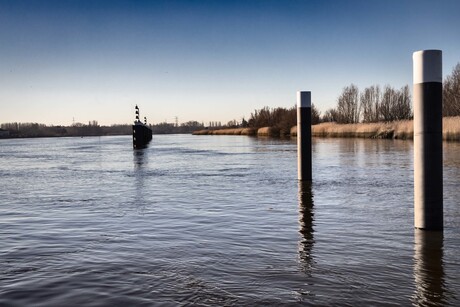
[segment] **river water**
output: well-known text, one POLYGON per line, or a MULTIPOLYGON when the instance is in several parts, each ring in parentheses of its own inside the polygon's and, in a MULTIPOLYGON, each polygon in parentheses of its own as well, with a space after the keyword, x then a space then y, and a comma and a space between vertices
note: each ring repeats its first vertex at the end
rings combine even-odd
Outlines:
POLYGON ((364 306, 384 304, 426 306, 460 306, 460 143, 444 143, 444 205, 445 229, 443 233, 415 231, 413 227, 413 145, 412 141, 348 139, 313 139, 313 184, 299 185, 297 179, 295 140, 282 140, 234 136, 155 135, 149 148, 133 151, 130 137, 16 139, 0 140, 0 306, 57 306, 74 305, 97 306, 180 306, 335 305, 364 306))

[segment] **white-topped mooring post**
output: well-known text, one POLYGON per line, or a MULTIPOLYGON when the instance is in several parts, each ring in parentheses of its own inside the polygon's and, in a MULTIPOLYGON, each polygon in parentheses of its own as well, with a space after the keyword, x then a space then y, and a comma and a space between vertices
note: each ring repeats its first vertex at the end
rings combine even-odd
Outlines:
POLYGON ((442 135, 442 50, 421 50, 413 53, 414 111, 414 228, 429 230, 443 230, 443 170, 442 135))
POLYGON ((305 181, 312 181, 312 154, 311 131, 311 91, 299 91, 297 94, 297 140, 298 162, 298 180, 305 181))

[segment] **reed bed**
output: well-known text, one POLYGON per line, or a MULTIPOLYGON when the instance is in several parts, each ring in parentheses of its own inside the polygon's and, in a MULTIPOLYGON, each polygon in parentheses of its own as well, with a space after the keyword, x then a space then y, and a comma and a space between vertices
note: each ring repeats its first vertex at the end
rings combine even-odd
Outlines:
POLYGON ((193 135, 256 135, 256 130, 252 128, 230 128, 226 129, 217 129, 215 130, 207 129, 196 131, 193 132, 193 135))
POLYGON ((243 128, 242 132, 241 130, 241 135, 248 135, 252 136, 256 135, 257 132, 256 129, 252 128, 243 128))
POLYGON ((460 141, 460 116, 455 116, 457 117, 447 117, 443 118, 443 138, 444 140, 453 141, 460 141))
POLYGON ((400 121, 382 123, 351 124, 324 123, 312 126, 312 135, 320 137, 351 137, 374 138, 378 138, 411 139, 413 134, 413 122, 408 120, 400 121))
MULTIPOLYGON (((323 123, 312 126, 312 135, 319 137, 354 137, 373 138, 408 139, 413 139, 413 120, 404 120, 402 121, 371 123, 351 124, 323 123)), ((443 140, 460 141, 460 116, 455 117, 443 117, 443 140)), ((291 129, 291 136, 297 136, 297 128, 296 126, 291 129)))
POLYGON ((260 136, 280 136, 280 130, 276 128, 272 127, 262 127, 257 130, 257 135, 260 136))
MULTIPOLYGON (((413 139, 413 120, 401 120, 403 121, 371 123, 349 124, 323 123, 312 126, 312 135, 316 137, 354 137, 384 139, 413 139)), ((280 135, 280 130, 273 127, 265 127, 257 129, 247 128, 221 129, 215 130, 201 130, 193 132, 194 135, 251 135, 276 137, 280 135)), ((460 141, 460 116, 454 117, 443 117, 443 139, 451 141, 460 141)), ((297 136, 297 127, 295 126, 290 129, 290 136, 297 136)))
POLYGON ((207 130, 195 130, 197 131, 193 131, 192 134, 193 135, 209 135, 209 131, 207 130))

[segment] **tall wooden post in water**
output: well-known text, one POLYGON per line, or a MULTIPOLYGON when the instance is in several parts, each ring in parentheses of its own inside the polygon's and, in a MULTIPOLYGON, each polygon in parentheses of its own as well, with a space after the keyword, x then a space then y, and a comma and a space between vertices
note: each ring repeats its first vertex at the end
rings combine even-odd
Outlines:
POLYGON ((442 130, 442 50, 421 50, 413 53, 414 111, 414 228, 429 230, 443 230, 443 177, 442 130))
POLYGON ((298 180, 303 181, 312 181, 312 154, 311 131, 311 91, 299 91, 297 94, 297 140, 298 162, 298 180))

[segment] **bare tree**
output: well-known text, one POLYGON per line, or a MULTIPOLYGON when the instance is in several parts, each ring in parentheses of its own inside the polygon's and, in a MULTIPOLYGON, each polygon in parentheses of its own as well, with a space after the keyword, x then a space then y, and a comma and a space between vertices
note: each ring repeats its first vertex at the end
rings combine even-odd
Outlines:
POLYGON ((382 121, 393 121, 394 119, 393 109, 397 103, 398 98, 398 94, 396 90, 389 85, 385 85, 383 92, 381 103, 379 109, 380 117, 382 121))
POLYGON ((443 116, 460 116, 460 62, 454 68, 451 75, 447 76, 443 84, 443 116))
POLYGON ((360 115, 359 100, 359 91, 357 86, 353 84, 349 86, 344 88, 342 93, 339 97, 337 106, 338 118, 338 123, 358 123, 360 115))
POLYGON ((412 117, 411 97, 408 84, 399 90, 395 90, 392 86, 386 85, 384 89, 381 102, 379 108, 379 112, 381 120, 386 121, 390 121, 407 119, 411 119, 412 117))
POLYGON ((256 128, 265 127, 274 127, 280 130, 280 132, 285 134, 289 132, 291 127, 295 125, 297 116, 296 110, 295 106, 288 109, 279 107, 271 109, 269 107, 265 107, 255 111, 251 114, 250 118, 246 124, 250 127, 256 128))
POLYGON ((413 116, 411 105, 411 97, 408 84, 399 90, 397 94, 398 96, 396 102, 397 103, 393 106, 392 113, 393 120, 398 120, 411 119, 413 116))
POLYGON ((364 89, 364 93, 361 93, 360 98, 360 107, 362 111, 363 118, 363 122, 367 123, 372 122, 379 122, 379 110, 381 98, 380 89, 379 85, 374 85, 364 89))
POLYGON ((338 120, 338 114, 336 110, 337 109, 331 108, 327 110, 322 117, 321 121, 324 122, 337 122, 338 120))
POLYGON ((288 135, 290 132, 291 127, 295 126, 297 121, 297 110, 295 106, 292 107, 288 109, 284 108, 276 108, 271 110, 273 120, 273 124, 271 126, 276 128, 280 130, 280 134, 283 135, 288 135))
POLYGON ((314 125, 320 123, 321 119, 321 113, 316 107, 314 104, 312 104, 311 109, 311 121, 312 125, 314 125))
POLYGON ((238 126, 238 121, 237 123, 236 119, 235 119, 228 121, 226 125, 226 127, 231 128, 237 128, 238 126))
POLYGON ((272 115, 269 107, 265 107, 259 110, 255 110, 254 113, 251 113, 250 120, 251 126, 257 128, 261 127, 272 126, 273 121, 272 119, 272 115))

